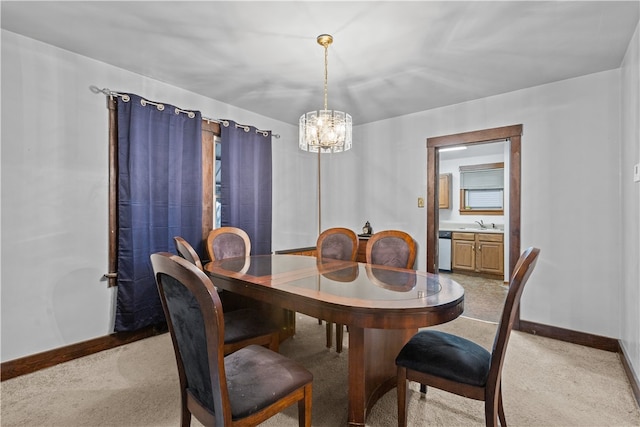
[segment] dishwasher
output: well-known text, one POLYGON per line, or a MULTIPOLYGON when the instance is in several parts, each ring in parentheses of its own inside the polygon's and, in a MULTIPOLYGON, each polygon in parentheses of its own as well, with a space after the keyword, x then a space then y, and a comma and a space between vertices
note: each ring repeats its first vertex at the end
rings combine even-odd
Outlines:
POLYGON ((451 257, 452 253, 451 240, 452 231, 439 231, 438 248, 438 269, 442 271, 451 271, 451 257))

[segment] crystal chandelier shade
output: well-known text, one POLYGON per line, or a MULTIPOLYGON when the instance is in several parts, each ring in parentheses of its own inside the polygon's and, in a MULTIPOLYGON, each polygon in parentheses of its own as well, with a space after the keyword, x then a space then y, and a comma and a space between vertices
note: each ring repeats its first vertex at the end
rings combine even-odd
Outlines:
POLYGON ((300 137, 299 145, 301 149, 310 152, 335 153, 349 150, 352 145, 352 120, 350 115, 341 111, 331 110, 320 110, 306 113, 301 116, 299 121, 300 137))
POLYGON ((344 112, 335 110, 329 110, 327 106, 328 54, 328 47, 334 39, 329 35, 324 34, 317 37, 317 42, 325 48, 325 58, 324 63, 325 67, 324 88, 324 109, 315 111, 308 112, 300 117, 299 124, 299 146, 303 151, 326 153, 336 153, 349 150, 352 146, 352 119, 350 115, 344 112))

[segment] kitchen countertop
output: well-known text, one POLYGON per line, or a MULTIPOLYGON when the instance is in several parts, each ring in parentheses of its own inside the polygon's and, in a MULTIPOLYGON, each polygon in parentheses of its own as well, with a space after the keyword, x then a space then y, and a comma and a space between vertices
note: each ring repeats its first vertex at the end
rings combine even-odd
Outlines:
POLYGON ((438 226, 440 231, 464 232, 475 233, 485 233, 500 234, 504 234, 504 228, 481 228, 477 225, 459 224, 442 224, 438 226))

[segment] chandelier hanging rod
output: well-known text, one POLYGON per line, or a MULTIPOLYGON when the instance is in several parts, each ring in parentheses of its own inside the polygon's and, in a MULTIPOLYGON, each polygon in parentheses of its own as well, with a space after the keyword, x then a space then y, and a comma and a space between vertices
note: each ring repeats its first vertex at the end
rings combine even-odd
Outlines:
POLYGON ((324 110, 328 110, 328 47, 333 41, 333 37, 327 34, 323 34, 317 37, 317 43, 324 47, 324 110))

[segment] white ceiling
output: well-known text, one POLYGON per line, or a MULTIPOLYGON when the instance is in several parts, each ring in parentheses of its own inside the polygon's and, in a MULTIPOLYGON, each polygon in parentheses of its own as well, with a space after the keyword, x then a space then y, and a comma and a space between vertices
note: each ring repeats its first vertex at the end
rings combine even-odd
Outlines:
POLYGON ((356 125, 421 111, 611 69, 619 68, 639 18, 639 1, 486 1, 335 2, 283 1, 201 1, 189 2, 167 1, 73 1, 1 1, 2 28, 275 119, 296 125, 302 113, 323 107, 324 50, 315 40, 322 32, 334 35, 334 42, 329 48, 328 107, 350 113, 356 125))

